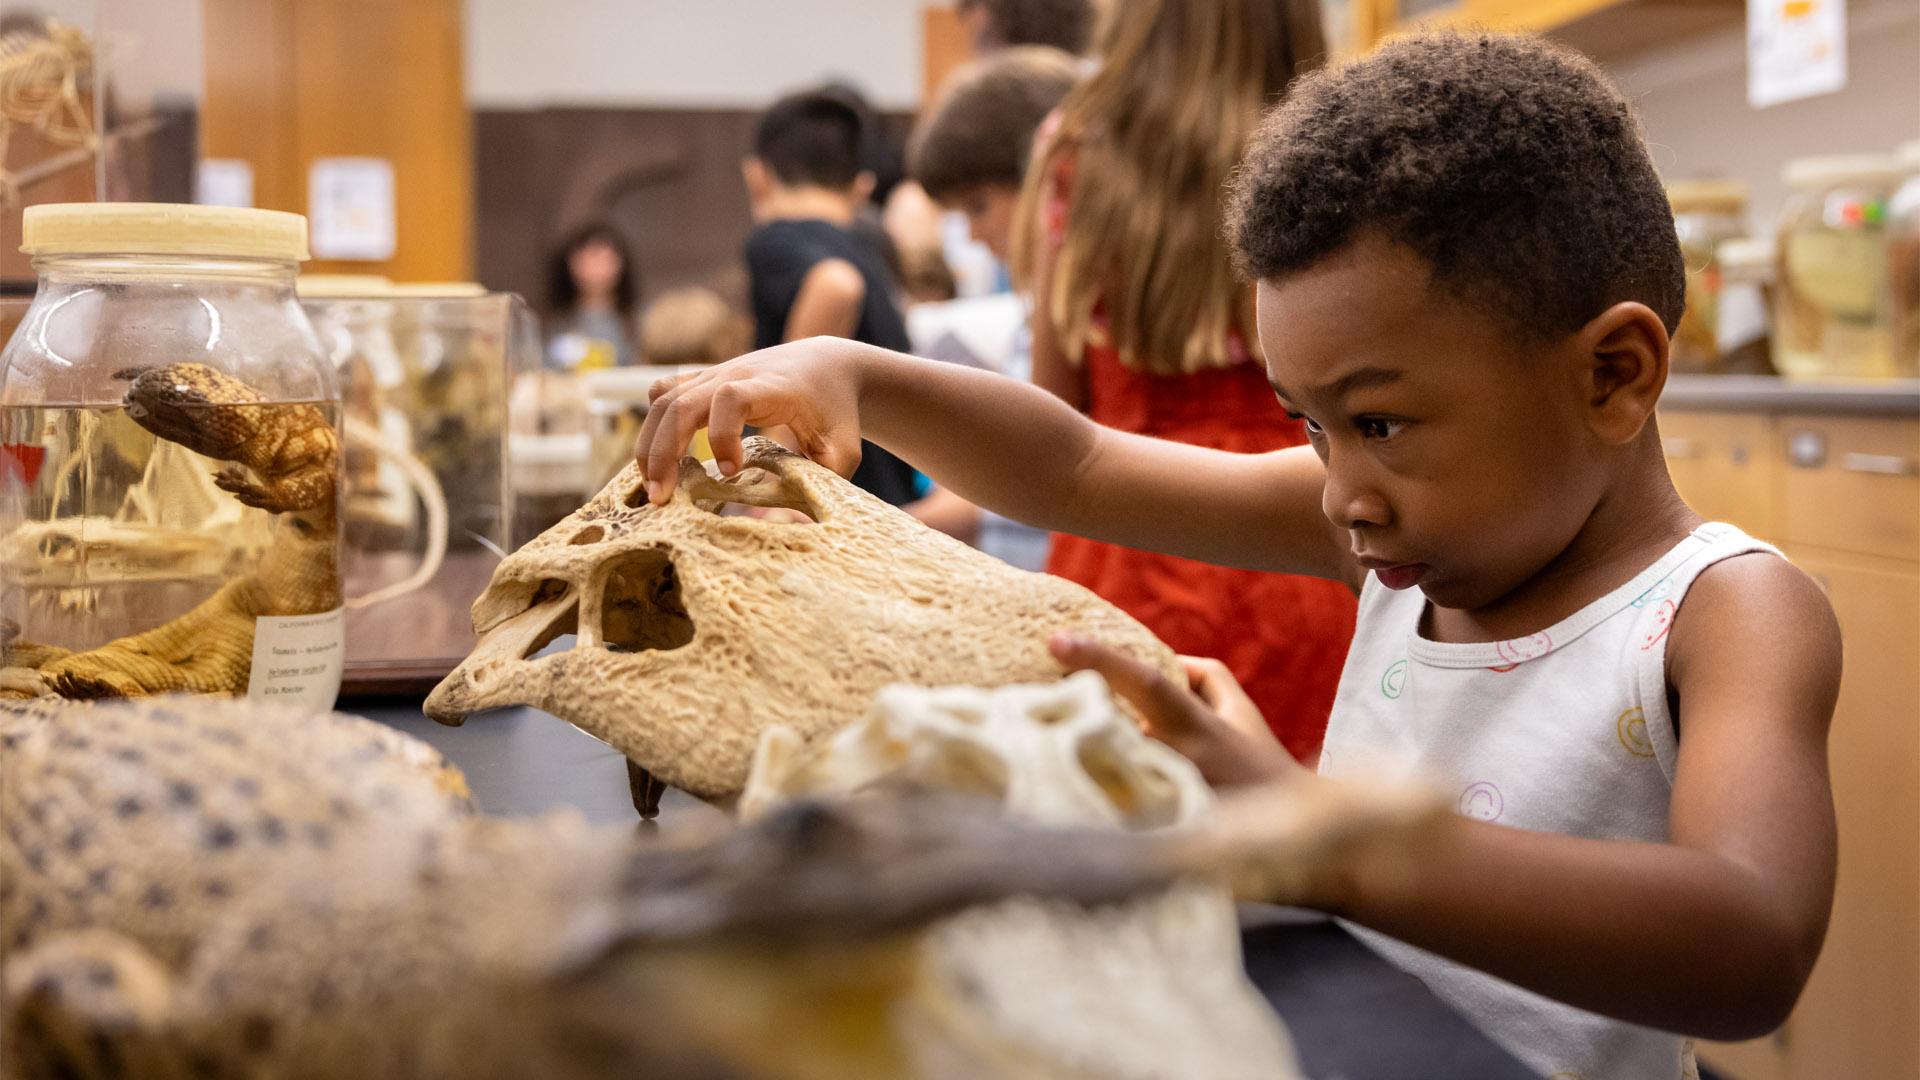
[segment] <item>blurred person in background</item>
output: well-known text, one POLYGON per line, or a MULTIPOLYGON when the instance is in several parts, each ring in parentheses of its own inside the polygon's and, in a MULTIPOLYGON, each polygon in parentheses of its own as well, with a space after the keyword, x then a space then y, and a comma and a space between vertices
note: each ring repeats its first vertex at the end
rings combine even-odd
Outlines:
POLYGON ((1023 45, 1046 45, 1077 55, 1085 54, 1092 39, 1097 13, 1094 0, 959 0, 955 10, 971 38, 975 56, 986 56, 999 49, 1023 45))
MULTIPOLYGON (((1252 286, 1237 279, 1222 230, 1224 187, 1264 109, 1279 100, 1291 80, 1323 63, 1325 48, 1317 0, 1117 0, 1095 46, 1100 66, 1072 91, 1042 130, 1011 233, 1014 278, 1032 291, 1032 379, 1105 426, 1235 452, 1258 453, 1306 443, 1305 427, 1282 411, 1256 355, 1252 286)), ((1354 627, 1355 597, 1338 582, 1224 568, 1064 535, 1055 537, 1048 569, 1088 587, 1138 618, 1178 652, 1225 661, 1286 747, 1304 761, 1316 757, 1354 627)))
MULTIPOLYGON (((742 167, 756 226, 745 243, 756 349, 811 336, 837 336, 902 351, 911 348, 883 247, 855 229, 874 187, 874 175, 863 168, 866 116, 839 91, 829 89, 795 93, 776 101, 758 120, 753 151, 742 167)), ((852 482, 893 505, 907 506, 931 490, 919 472, 885 450, 866 442, 852 482)), ((792 432, 768 432, 781 442, 793 439, 792 432)))
MULTIPOLYGON (((1079 80, 1082 65, 1073 56, 1049 46, 1018 46, 966 65, 953 74, 915 128, 908 147, 908 174, 940 210, 964 213, 973 240, 985 246, 998 259, 1006 259, 1014 213, 1037 128, 1079 80)), ((1030 378, 1031 359, 1022 303, 1011 296, 914 309, 908 317, 917 353, 984 366, 1024 380, 1030 378)), ((936 517, 950 533, 1011 564, 1028 570, 1044 570, 1049 544, 1047 533, 978 508, 944 488, 935 490, 925 502, 942 510, 936 517)))
POLYGON ((640 345, 646 363, 660 365, 713 365, 748 351, 752 341, 752 323, 711 289, 690 286, 666 290, 647 306, 640 320, 640 345))
POLYGON ((623 237, 607 223, 595 221, 575 231, 548 261, 548 366, 569 370, 584 370, 633 364, 636 357, 631 328, 639 293, 639 277, 623 237))
POLYGON ((954 73, 915 129, 908 150, 908 173, 940 208, 965 214, 971 237, 1002 260, 1008 259, 1012 226, 1036 131, 1079 80, 1082 69, 1076 59, 1065 52, 1048 46, 1018 46, 968 64, 954 73))

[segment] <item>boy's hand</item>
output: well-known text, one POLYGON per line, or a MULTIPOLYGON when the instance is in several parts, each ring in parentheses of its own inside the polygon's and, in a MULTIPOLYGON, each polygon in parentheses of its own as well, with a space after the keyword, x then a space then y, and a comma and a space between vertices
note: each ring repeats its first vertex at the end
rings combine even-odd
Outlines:
POLYGON ((1147 733, 1194 762, 1208 782, 1216 786, 1270 782, 1291 778, 1306 772, 1274 737, 1256 707, 1225 666, 1216 660, 1183 656, 1189 686, 1177 686, 1152 667, 1098 643, 1069 634, 1059 634, 1048 643, 1053 655, 1070 671, 1095 670, 1105 678, 1112 690, 1136 709, 1147 733))
POLYGON ((850 475, 861 458, 859 411, 861 345, 839 339, 811 338, 751 353, 704 372, 658 382, 650 389, 650 407, 636 442, 635 457, 642 467, 651 501, 659 505, 672 494, 680 461, 695 433, 706 427, 716 463, 724 476, 737 471, 742 461, 741 435, 743 426, 789 428, 801 453, 842 475, 850 475))

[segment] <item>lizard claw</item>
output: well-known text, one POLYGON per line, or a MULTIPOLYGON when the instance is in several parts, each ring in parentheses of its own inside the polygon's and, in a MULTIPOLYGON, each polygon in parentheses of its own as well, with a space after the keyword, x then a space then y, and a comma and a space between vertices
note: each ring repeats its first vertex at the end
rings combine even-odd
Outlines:
POLYGON ((232 494, 245 505, 278 513, 281 508, 269 489, 251 480, 243 470, 237 467, 227 467, 216 472, 213 477, 216 486, 232 494))

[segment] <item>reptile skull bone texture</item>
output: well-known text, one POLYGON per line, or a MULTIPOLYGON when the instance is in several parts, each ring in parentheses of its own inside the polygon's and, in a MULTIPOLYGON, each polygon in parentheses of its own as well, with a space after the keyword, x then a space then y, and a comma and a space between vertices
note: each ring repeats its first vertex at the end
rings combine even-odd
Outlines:
POLYGON ((634 766, 699 797, 723 801, 739 795, 761 731, 779 724, 808 742, 862 716, 877 690, 891 683, 991 686, 1056 679, 1061 671, 1044 646, 1050 633, 1070 628, 1179 675, 1175 655, 1140 624, 1077 584, 1015 569, 918 523, 808 460, 763 439, 748 439, 743 469, 723 480, 688 458, 669 503, 649 505, 638 469, 631 465, 582 508, 505 559, 472 609, 478 645, 425 702, 427 715, 452 724, 483 708, 529 704, 559 716, 620 750, 634 766), (727 504, 796 511, 810 522, 722 515, 727 504), (570 650, 535 655, 567 632, 578 635, 570 650))
MULTIPOLYGON (((1301 1078, 1286 1031, 1244 974, 1236 912, 1229 891, 1217 881, 1192 880, 1097 910, 1023 897, 960 913, 933 928, 922 945, 929 988, 990 1041, 1023 1048, 1080 1076, 1154 1080, 1196 1076, 1301 1078)), ((1195 767, 1170 748, 1147 737, 1118 709, 1099 675, 1085 672, 1048 684, 980 688, 891 686, 880 692, 866 718, 804 748, 793 733, 776 727, 763 734, 740 810, 749 820, 795 798, 882 790, 986 797, 1013 819, 1055 826, 1155 831, 1204 829, 1213 817, 1214 797, 1195 767)), ((1304 824, 1307 832, 1334 831, 1317 819, 1304 824)))

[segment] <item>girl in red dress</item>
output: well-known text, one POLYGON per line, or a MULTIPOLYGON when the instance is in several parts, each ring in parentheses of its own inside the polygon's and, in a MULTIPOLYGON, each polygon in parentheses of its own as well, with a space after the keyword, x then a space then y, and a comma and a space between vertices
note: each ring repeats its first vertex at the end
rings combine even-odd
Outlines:
MULTIPOLYGON (((1305 443, 1305 429, 1282 411, 1247 343, 1254 340, 1251 289, 1236 278, 1221 229, 1224 185, 1264 107, 1276 102, 1291 78, 1319 65, 1325 52, 1316 0, 1118 0, 1101 30, 1097 50, 1102 67, 1072 92, 1040 135, 1015 225, 1014 273, 1033 292, 1033 379, 1107 427, 1251 454, 1305 443)), ((1325 580, 1237 570, 1061 535, 1055 537, 1048 568, 1124 608, 1180 653, 1218 658, 1227 665, 1292 754, 1310 762, 1319 747, 1354 626, 1355 598, 1345 587, 1325 580)))

